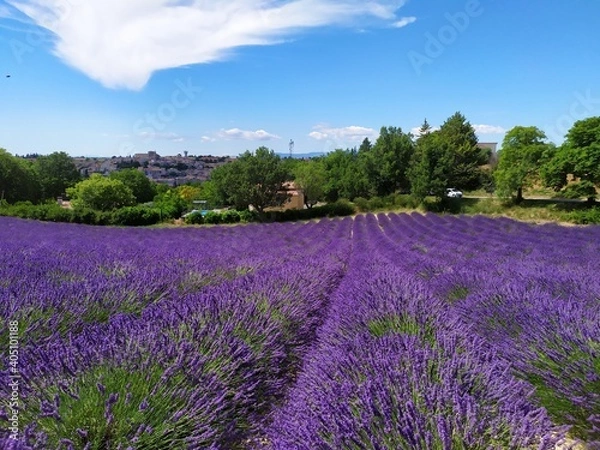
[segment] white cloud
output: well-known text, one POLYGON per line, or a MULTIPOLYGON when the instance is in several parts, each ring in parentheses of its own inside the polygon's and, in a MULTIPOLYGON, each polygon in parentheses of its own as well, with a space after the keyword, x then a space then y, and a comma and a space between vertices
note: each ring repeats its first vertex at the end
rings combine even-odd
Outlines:
POLYGON ((138 133, 138 137, 149 140, 167 140, 173 142, 181 142, 186 141, 184 137, 172 132, 162 132, 148 131, 145 131, 138 133))
MULTIPOLYGON (((418 127, 413 127, 410 131, 411 134, 414 134, 412 135, 418 137, 421 135, 420 130, 421 127, 420 126, 418 127)), ((436 131, 439 130, 439 127, 431 127, 430 132, 436 131)))
POLYGON ((351 126, 335 128, 322 125, 317 125, 309 135, 311 138, 322 141, 322 140, 338 142, 339 143, 360 143, 365 138, 376 139, 379 133, 372 128, 368 128, 359 126, 351 126))
POLYGON ((500 126, 487 125, 483 125, 483 124, 478 125, 474 124, 476 125, 472 125, 475 130, 476 134, 501 134, 506 132, 506 130, 500 126))
POLYGON ((118 134, 103 132, 105 133, 101 133, 101 136, 104 137, 112 138, 125 139, 130 138, 130 135, 128 134, 118 134))
POLYGON ((392 24, 393 27, 398 28, 402 28, 410 24, 414 23, 417 19, 417 18, 412 16, 410 17, 403 17, 397 21, 392 24))
POLYGON ((56 38, 54 52, 63 61, 110 88, 125 88, 139 90, 145 86, 153 72, 163 69, 222 60, 234 49, 242 46, 274 44, 303 29, 333 25, 363 23, 369 18, 386 21, 396 21, 395 12, 404 4, 404 0, 186 0, 6 0, 9 4, 29 17, 38 25, 52 32, 56 38))
POLYGON ((280 139, 280 136, 273 134, 261 129, 254 131, 242 130, 238 128, 233 128, 227 130, 223 129, 218 132, 218 137, 222 139, 235 140, 262 141, 266 141, 280 139))
POLYGON ((215 138, 207 136, 202 136, 201 138, 201 142, 205 143, 208 142, 215 142, 216 140, 215 138))

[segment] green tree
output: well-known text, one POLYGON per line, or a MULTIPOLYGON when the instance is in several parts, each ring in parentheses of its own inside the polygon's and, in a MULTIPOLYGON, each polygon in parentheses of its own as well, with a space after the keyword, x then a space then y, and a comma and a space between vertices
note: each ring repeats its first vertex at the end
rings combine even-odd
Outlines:
POLYGON ((81 178, 78 170, 72 158, 66 152, 56 152, 45 156, 38 156, 35 161, 34 165, 41 188, 42 196, 45 199, 54 199, 65 194, 67 188, 76 184, 81 178))
POLYGON ((304 203, 308 208, 312 208, 313 206, 324 198, 326 178, 326 171, 323 163, 318 160, 307 160, 309 161, 304 161, 295 168, 295 182, 298 188, 302 189, 304 196, 304 203))
POLYGON ((365 137, 362 142, 360 146, 358 151, 360 155, 361 154, 368 153, 373 147, 373 145, 367 137, 365 137))
POLYGON ((439 131, 431 132, 426 131, 420 135, 417 140, 415 153, 409 172, 409 177, 411 184, 411 193, 418 201, 422 202, 427 195, 434 195, 440 200, 444 199, 445 189, 448 185, 448 181, 452 171, 453 159, 453 155, 447 142, 441 138, 439 131))
POLYGON ((324 186, 324 194, 327 201, 334 202, 341 198, 352 200, 357 197, 370 197, 372 192, 367 175, 366 165, 369 158, 368 153, 360 153, 352 149, 337 149, 325 156, 322 160, 326 173, 326 182, 324 186))
POLYGON ((163 184, 158 184, 157 189, 158 193, 153 200, 153 206, 160 211, 161 219, 168 218, 178 219, 188 208, 189 204, 181 195, 179 188, 171 188, 163 184))
POLYGON ((502 148, 499 154, 498 166, 494 174, 497 196, 508 198, 516 195, 517 204, 523 200, 522 192, 523 187, 530 185, 540 177, 540 170, 544 162, 552 156, 555 147, 546 141, 546 136, 543 131, 533 126, 526 127, 522 126, 516 126, 507 132, 503 141, 502 148))
POLYGON ((73 187, 67 189, 67 194, 72 198, 72 205, 76 208, 89 208, 104 211, 108 211, 127 206, 131 206, 135 204, 135 197, 130 188, 125 185, 122 181, 105 177, 99 174, 92 174, 91 177, 78 183, 73 187))
POLYGON ((426 118, 425 118, 423 123, 419 129, 419 137, 422 137, 431 133, 433 130, 431 126, 428 122, 426 118))
POLYGON ((290 157, 286 157, 281 159, 282 165, 286 173, 286 181, 294 181, 296 168, 304 162, 302 159, 299 159, 290 157))
POLYGON ((578 121, 574 124, 567 134, 566 145, 572 155, 573 165, 573 175, 580 179, 582 185, 587 185, 588 202, 592 203, 595 201, 596 193, 595 188, 600 188, 600 116, 578 121))
POLYGON ((406 191, 410 189, 410 184, 407 173, 414 151, 414 143, 410 135, 403 132, 401 128, 397 127, 382 127, 378 138, 371 151, 367 153, 367 176, 371 185, 378 196, 383 196, 391 194, 399 190, 406 191))
POLYGON ((460 112, 457 112, 444 122, 439 131, 442 138, 451 150, 454 156, 453 168, 448 181, 451 186, 463 189, 476 189, 480 187, 481 173, 481 166, 487 164, 489 160, 491 152, 489 149, 480 149, 478 146, 478 141, 473 127, 460 112))
POLYGON ((588 198, 588 202, 594 203, 596 195, 596 188, 600 188, 600 117, 591 117, 576 122, 568 132, 564 143, 556 152, 553 158, 548 161, 542 168, 541 173, 546 184, 558 191, 566 186, 568 182, 568 173, 579 179, 580 185, 577 190, 588 198))
POLYGON ((137 203, 144 203, 152 201, 157 193, 156 188, 156 184, 152 181, 142 172, 134 168, 130 168, 112 172, 109 177, 112 179, 121 181, 125 185, 130 188, 135 198, 137 203))
POLYGON ((40 198, 40 188, 31 164, 27 161, 21 158, 13 156, 4 149, 0 148, 0 198, 12 203, 19 201, 26 201, 37 202, 40 198))
POLYGON ((234 205, 240 209, 246 208, 251 204, 261 215, 266 207, 279 206, 286 200, 286 196, 282 192, 283 184, 286 180, 287 174, 280 157, 271 150, 265 147, 260 147, 253 153, 248 150, 231 163, 216 169, 211 173, 211 181, 215 184, 216 190, 222 192, 226 198, 228 203, 234 205))

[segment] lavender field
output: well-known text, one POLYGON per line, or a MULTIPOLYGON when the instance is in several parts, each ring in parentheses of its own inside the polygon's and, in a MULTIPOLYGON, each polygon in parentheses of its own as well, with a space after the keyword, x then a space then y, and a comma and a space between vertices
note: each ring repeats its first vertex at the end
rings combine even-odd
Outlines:
POLYGON ((315 222, 203 228, 151 229, 109 228, 0 219, 0 449, 215 449, 554 449, 564 437, 585 442, 588 448, 600 448, 600 228, 525 224, 506 219, 408 214, 384 214, 315 222), (10 357, 8 348, 18 340, 18 360, 10 357), (11 387, 15 369, 19 377, 18 389, 11 387), (16 414, 19 433, 9 431, 16 414), (18 395, 18 411, 10 401, 18 395))

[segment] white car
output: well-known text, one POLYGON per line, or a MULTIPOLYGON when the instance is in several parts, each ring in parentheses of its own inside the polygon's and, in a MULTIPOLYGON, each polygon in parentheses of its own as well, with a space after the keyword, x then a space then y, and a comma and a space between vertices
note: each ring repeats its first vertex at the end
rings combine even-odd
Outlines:
POLYGON ((453 198, 462 198, 463 194, 462 192, 454 188, 447 188, 446 191, 446 197, 453 198))

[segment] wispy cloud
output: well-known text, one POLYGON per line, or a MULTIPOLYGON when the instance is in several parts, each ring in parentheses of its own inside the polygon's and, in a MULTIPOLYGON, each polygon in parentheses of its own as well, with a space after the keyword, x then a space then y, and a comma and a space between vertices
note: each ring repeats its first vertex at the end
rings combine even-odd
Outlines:
POLYGON ((150 140, 165 140, 173 142, 184 142, 185 138, 182 136, 172 132, 163 132, 147 131, 143 131, 137 134, 139 138, 150 140))
POLYGON ((216 138, 208 136, 202 136, 201 138, 201 142, 205 143, 210 142, 215 142, 216 140, 216 138))
POLYGON ((318 125, 313 127, 313 131, 309 133, 309 136, 314 139, 321 141, 325 140, 328 141, 333 141, 341 143, 359 143, 365 138, 376 139, 379 133, 372 128, 357 126, 338 127, 338 128, 323 126, 325 125, 318 125))
POLYGON ((417 19, 416 17, 412 16, 410 17, 403 17, 397 21, 395 21, 392 25, 393 27, 398 28, 402 28, 410 24, 414 23, 417 19))
POLYGON ((476 134, 501 134, 506 132, 507 130, 500 126, 499 126, 480 124, 479 125, 475 124, 476 125, 472 125, 475 130, 476 134))
POLYGON ((0 18, 12 18, 13 14, 12 16, 11 10, 8 7, 4 5, 0 5, 0 18))
POLYGON ((9 4, 29 17, 38 25, 52 32, 56 37, 54 53, 65 62, 107 87, 139 90, 147 83, 153 72, 163 69, 222 60, 230 54, 231 50, 242 46, 275 44, 304 29, 333 25, 363 23, 369 18, 387 22, 397 21, 395 13, 404 4, 405 0, 211 0, 105 0, 101 1, 65 0, 6 0, 9 4))
POLYGON ((218 132, 217 136, 222 139, 233 140, 263 141, 266 141, 280 139, 280 136, 273 134, 261 129, 254 131, 242 130, 238 128, 233 128, 227 130, 223 129, 218 132))

